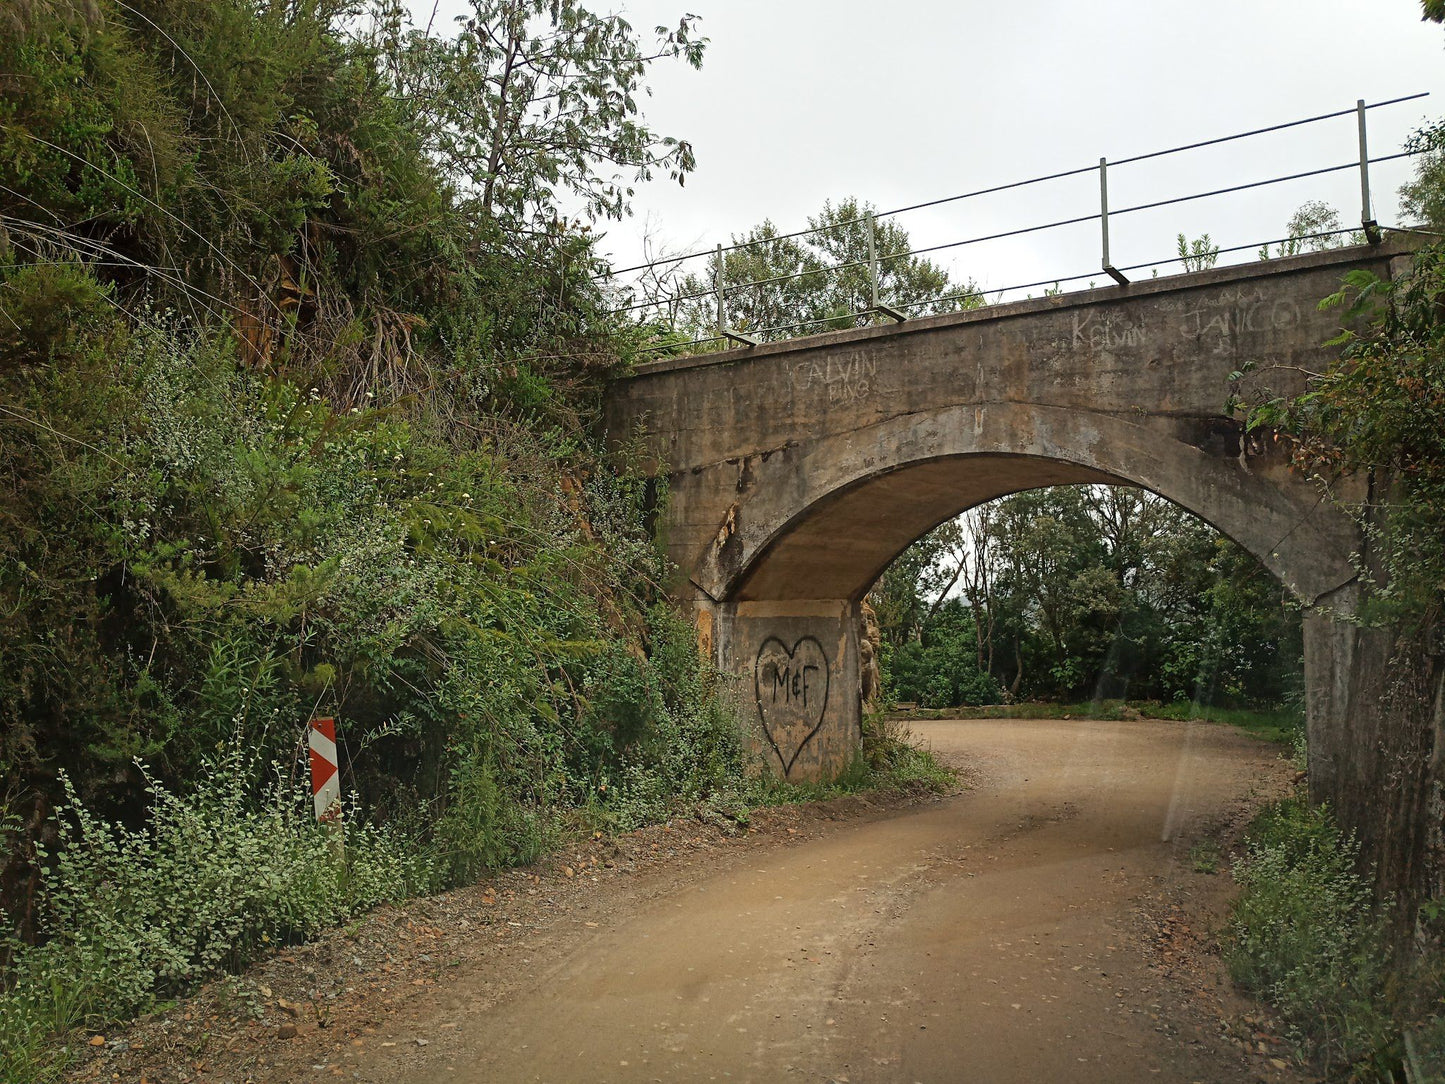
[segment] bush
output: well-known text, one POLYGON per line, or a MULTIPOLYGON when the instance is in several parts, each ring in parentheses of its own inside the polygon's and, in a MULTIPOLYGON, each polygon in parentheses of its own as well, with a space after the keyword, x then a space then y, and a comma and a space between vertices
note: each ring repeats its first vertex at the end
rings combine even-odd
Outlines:
POLYGON ((1336 826, 1328 810, 1294 798, 1265 807, 1250 828, 1247 852, 1233 870, 1244 890, 1234 907, 1227 958, 1233 980, 1275 1005, 1303 1052, 1321 1063, 1327 1077, 1351 1068, 1363 1079, 1390 1080, 1391 1064, 1399 1064, 1398 1031, 1392 1018, 1394 968, 1383 919, 1372 906, 1369 880, 1356 869, 1358 846, 1336 826))
POLYGON ((907 726, 896 720, 890 720, 880 715, 865 720, 863 747, 864 759, 869 769, 867 785, 904 790, 921 790, 941 793, 950 789, 957 781, 956 773, 939 762, 931 752, 919 746, 907 726))
POLYGON ((37 1071, 37 1050, 52 1034, 83 1023, 93 1026, 125 1018, 222 971, 237 971, 270 947, 302 940, 367 908, 433 889, 439 880, 436 864, 398 832, 346 820, 343 855, 335 828, 317 824, 311 815, 309 793, 277 777, 257 799, 254 761, 234 755, 217 764, 194 792, 181 796, 148 778, 150 822, 138 830, 101 818, 83 805, 66 779, 67 806, 57 813, 59 839, 48 858, 39 946, 13 945, 13 972, 0 1006, 0 1078, 19 1082, 37 1071))
POLYGON ((932 708, 942 708, 996 704, 1002 700, 1002 691, 995 677, 979 670, 973 643, 958 635, 942 635, 923 643, 910 641, 889 652, 885 660, 888 688, 893 699, 932 708))

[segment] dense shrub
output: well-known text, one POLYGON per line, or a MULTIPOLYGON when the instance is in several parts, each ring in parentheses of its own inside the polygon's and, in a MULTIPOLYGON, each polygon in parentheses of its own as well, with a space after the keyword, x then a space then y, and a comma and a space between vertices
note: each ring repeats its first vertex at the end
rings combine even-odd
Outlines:
POLYGON ((438 864, 401 832, 369 825, 349 811, 340 828, 315 822, 307 789, 277 775, 262 782, 251 759, 236 754, 212 765, 201 783, 184 797, 149 779, 149 820, 138 829, 95 815, 67 784, 67 805, 56 813, 58 834, 48 866, 41 915, 41 945, 15 945, 9 993, 0 994, 0 1078, 18 1081, 35 1068, 34 1048, 51 1033, 84 1021, 96 1025, 124 1018, 221 971, 238 969, 272 946, 301 940, 366 908, 429 890, 440 881, 438 864))
POLYGON ((1392 949, 1385 915, 1375 906, 1369 877, 1358 869, 1358 845, 1337 826, 1328 809, 1295 797, 1264 808, 1250 827, 1247 852, 1233 870, 1243 890, 1234 907, 1227 953, 1232 978, 1276 1007, 1303 1054, 1319 1066, 1326 1078, 1386 1082, 1399 1079, 1407 1056, 1436 1074, 1445 1064, 1445 1049, 1440 1042, 1441 976, 1432 972, 1428 954, 1407 962, 1392 949), (1407 1046, 1404 1036, 1418 1028, 1407 1046))
POLYGON ((949 629, 927 637, 925 642, 912 641, 885 651, 883 662, 887 678, 886 684, 893 699, 933 708, 995 704, 1002 700, 1002 690, 995 678, 979 669, 972 640, 949 629))
POLYGON ((23 1080, 38 1044, 76 1021, 113 1019, 375 902, 532 858, 579 821, 622 828, 684 809, 730 809, 779 793, 747 760, 737 723, 661 587, 670 574, 649 529, 667 493, 598 435, 600 378, 625 366, 646 332, 613 315, 590 223, 561 215, 574 196, 599 213, 622 214, 628 174, 691 169, 688 144, 652 132, 634 107, 653 59, 702 59, 689 16, 651 48, 623 20, 564 4, 484 3, 453 39, 404 27, 401 6, 330 0, 28 0, 0 11, 0 796, 0 904, 17 930, 0 1003, 0 1078, 23 1080), (233 770, 211 783, 216 760, 235 747, 249 764, 288 763, 312 714, 336 716, 349 814, 344 867, 285 785, 233 770), (537 156, 536 110, 493 109, 494 132, 479 128, 498 20, 546 56, 547 82, 527 84, 572 142, 537 156))

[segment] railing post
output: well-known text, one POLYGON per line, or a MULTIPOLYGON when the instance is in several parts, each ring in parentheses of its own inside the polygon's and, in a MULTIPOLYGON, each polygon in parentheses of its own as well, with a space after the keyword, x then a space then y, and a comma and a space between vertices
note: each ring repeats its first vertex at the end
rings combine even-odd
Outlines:
POLYGON ((904 314, 882 303, 879 296, 879 277, 875 235, 875 226, 876 216, 870 212, 866 217, 867 250, 868 254, 870 287, 871 287, 870 308, 872 312, 880 312, 898 322, 903 322, 906 318, 904 314))
POLYGON ((725 338, 749 346, 758 346, 758 340, 752 337, 728 328, 725 313, 724 286, 724 266, 723 247, 720 242, 716 247, 714 275, 715 282, 717 324, 717 333, 720 338, 725 338))
POLYGON ((1125 275, 1113 266, 1110 257, 1108 213, 1107 158, 1101 157, 1099 163, 1102 253, 1101 267, 1119 286, 1128 285, 1129 281, 1125 275))
POLYGON ((712 270, 712 285, 717 294, 717 333, 722 336, 727 334, 727 321, 723 308, 723 260, 722 247, 720 243, 717 247, 717 255, 713 257, 712 270))
POLYGON ((1356 109, 1357 115, 1361 192, 1361 222, 1367 241, 1371 244, 1378 244, 1381 240, 1380 230, 1372 212, 1369 178, 1369 159, 1367 141, 1366 106, 1364 99, 1358 99, 1356 109))
POLYGON ((865 216, 870 285, 871 289, 870 300, 870 308, 876 311, 879 303, 878 280, 878 271, 875 236, 875 216, 871 213, 865 216))

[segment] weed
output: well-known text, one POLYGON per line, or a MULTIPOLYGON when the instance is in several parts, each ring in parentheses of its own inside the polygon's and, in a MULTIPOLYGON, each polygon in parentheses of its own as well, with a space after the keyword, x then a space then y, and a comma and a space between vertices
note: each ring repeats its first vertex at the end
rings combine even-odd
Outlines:
MULTIPOLYGON (((436 867, 406 839, 392 832, 355 823, 348 828, 344 860, 333 846, 330 830, 311 819, 308 795, 277 781, 258 804, 251 789, 253 776, 244 757, 232 757, 190 795, 179 795, 150 780, 151 818, 146 828, 130 829, 100 817, 82 803, 67 782, 68 806, 58 815, 59 838, 45 883, 43 930, 49 939, 39 946, 14 945, 11 982, 0 998, 0 1080, 23 1082, 45 1079, 63 1053, 46 1047, 51 1038, 81 1024, 98 1026, 151 1008, 161 996, 178 993, 209 976, 238 969, 273 946, 302 939, 379 902, 401 899, 435 885, 436 867)), ((223 988, 223 996, 246 1003, 249 987, 235 982, 223 988)))
POLYGON ((1204 839, 1195 843, 1190 849, 1189 858, 1193 870, 1198 873, 1212 875, 1218 872, 1222 855, 1218 841, 1211 839, 1204 839))

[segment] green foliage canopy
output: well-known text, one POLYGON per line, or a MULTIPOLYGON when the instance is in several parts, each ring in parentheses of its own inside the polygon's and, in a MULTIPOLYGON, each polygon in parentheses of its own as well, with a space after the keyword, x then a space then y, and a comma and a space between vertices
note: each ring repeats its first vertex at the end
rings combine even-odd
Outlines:
MULTIPOLYGON (((727 319, 732 328, 771 339, 866 325, 874 320, 867 231, 877 209, 852 197, 836 202, 826 202, 819 213, 808 218, 808 234, 784 237, 770 220, 731 240, 731 250, 724 253, 722 268, 727 319)), ((874 219, 874 248, 878 261, 878 297, 883 304, 904 308, 913 316, 979 307, 984 299, 973 282, 955 283, 945 269, 924 258, 912 255, 909 233, 893 219, 874 219)), ((706 272, 689 274, 676 284, 656 283, 649 291, 651 300, 674 309, 672 323, 692 337, 701 338, 716 334, 715 265, 706 272)))
POLYGON ((988 702, 1008 691, 1017 696, 1068 700, 1127 696, 1219 704, 1298 702, 1302 680, 1299 618, 1278 582, 1244 551, 1168 501, 1131 487, 1074 486, 1025 491, 980 507, 924 537, 895 561, 870 594, 882 627, 890 691, 895 698, 936 706, 988 702))

